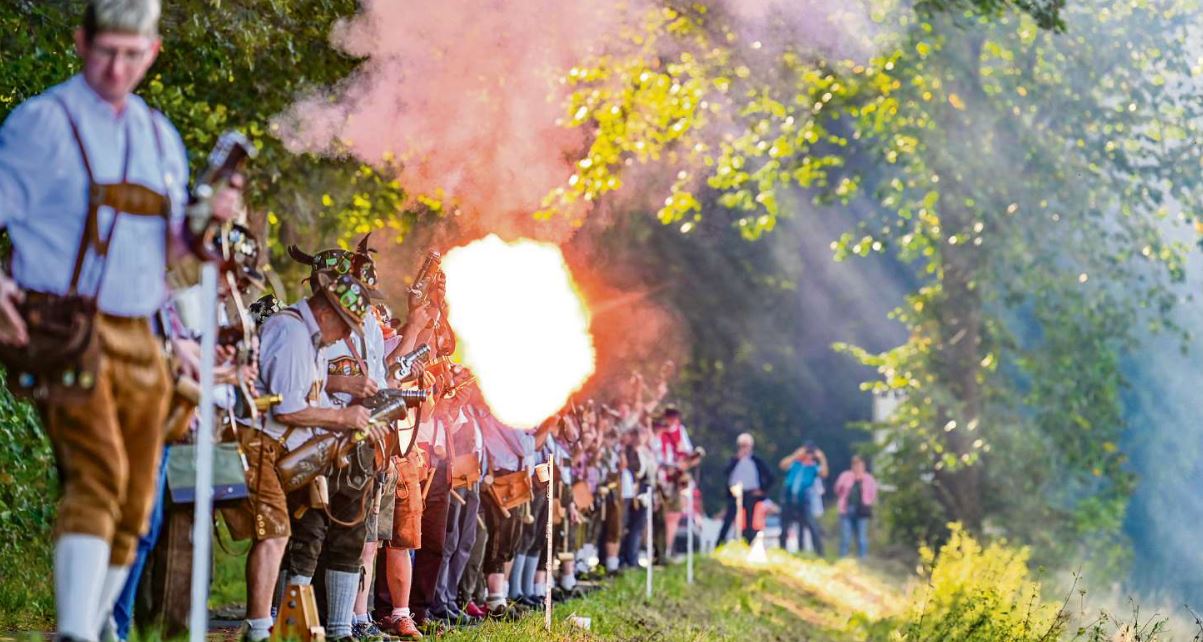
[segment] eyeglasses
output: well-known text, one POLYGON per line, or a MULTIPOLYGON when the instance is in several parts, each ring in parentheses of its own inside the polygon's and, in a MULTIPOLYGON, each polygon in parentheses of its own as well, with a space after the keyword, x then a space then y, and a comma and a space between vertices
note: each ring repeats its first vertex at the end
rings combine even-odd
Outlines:
POLYGON ((89 46, 89 53, 99 61, 107 65, 119 60, 128 65, 137 65, 144 61, 151 51, 150 48, 131 49, 110 47, 102 45, 93 44, 89 46))

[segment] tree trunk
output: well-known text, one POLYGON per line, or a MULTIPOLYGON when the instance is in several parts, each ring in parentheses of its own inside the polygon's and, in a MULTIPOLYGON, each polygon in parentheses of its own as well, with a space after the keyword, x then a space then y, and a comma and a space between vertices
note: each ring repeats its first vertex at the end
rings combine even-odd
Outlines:
POLYGON ((980 532, 982 518, 980 464, 967 465, 962 459, 973 451, 974 432, 969 429, 976 425, 981 413, 981 391, 978 377, 981 360, 980 351, 982 328, 981 301, 972 279, 974 272, 972 250, 950 247, 945 253, 945 268, 943 281, 944 299, 939 307, 943 335, 937 350, 938 375, 956 401, 954 405, 940 409, 940 431, 947 452, 957 457, 959 463, 951 469, 945 467, 936 472, 936 481, 942 492, 941 499, 951 521, 960 521, 969 531, 980 532))

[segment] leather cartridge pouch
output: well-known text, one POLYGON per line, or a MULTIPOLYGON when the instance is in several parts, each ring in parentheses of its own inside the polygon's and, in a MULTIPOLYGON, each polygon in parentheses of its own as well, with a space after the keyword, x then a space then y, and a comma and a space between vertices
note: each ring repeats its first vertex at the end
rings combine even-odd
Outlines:
POLYGON ((7 386, 15 395, 53 402, 84 402, 90 397, 99 375, 100 348, 95 325, 95 308, 93 300, 76 295, 55 295, 29 291, 17 308, 26 325, 29 339, 27 344, 19 347, 0 344, 0 360, 8 370, 7 386))
POLYGON ((579 480, 574 482, 571 489, 572 500, 578 510, 582 512, 590 510, 594 504, 594 497, 587 481, 579 480))
POLYGON ((500 506, 508 510, 518 507, 530 501, 533 497, 532 487, 530 474, 524 470, 493 477, 492 491, 500 506))
POLYGON ((481 480, 481 470, 479 458, 473 451, 468 453, 456 455, 451 461, 452 489, 468 488, 481 480))
MULTIPOLYGON (((98 377, 100 364, 100 348, 97 338, 96 320, 98 291, 89 296, 79 295, 78 287, 85 258, 91 248, 101 266, 97 289, 103 283, 107 253, 121 215, 160 217, 167 221, 170 214, 170 202, 167 197, 141 185, 127 182, 132 144, 127 144, 121 183, 101 184, 95 181, 88 155, 74 119, 65 103, 56 97, 66 116, 81 155, 89 186, 88 207, 67 293, 62 295, 28 290, 17 308, 27 327, 29 342, 19 347, 0 345, 0 360, 8 369, 7 387, 16 395, 54 403, 80 403, 90 398, 98 377), (114 213, 106 235, 102 238, 99 231, 99 208, 108 206, 114 213)), ((161 166, 163 157, 157 126, 152 126, 161 166)), ((127 128, 127 141, 131 140, 127 128)), ((165 235, 169 229, 165 222, 165 235)))

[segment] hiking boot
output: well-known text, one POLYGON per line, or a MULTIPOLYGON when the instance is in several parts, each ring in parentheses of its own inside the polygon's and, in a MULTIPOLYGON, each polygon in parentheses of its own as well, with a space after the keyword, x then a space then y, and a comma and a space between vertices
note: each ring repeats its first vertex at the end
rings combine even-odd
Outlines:
POLYGON ((414 641, 423 639, 423 635, 419 630, 412 618, 408 616, 400 617, 394 617, 390 615, 380 622, 381 626, 383 632, 400 640, 407 641, 414 641))
POLYGON ((388 642, 393 639, 386 635, 377 625, 377 624, 369 619, 367 622, 357 622, 352 625, 352 636, 359 642, 388 642))

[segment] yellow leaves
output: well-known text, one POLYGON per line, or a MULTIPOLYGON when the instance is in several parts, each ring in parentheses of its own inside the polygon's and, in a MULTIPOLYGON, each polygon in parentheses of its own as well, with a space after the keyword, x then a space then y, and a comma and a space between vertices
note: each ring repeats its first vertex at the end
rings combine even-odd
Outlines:
POLYGON ((321 202, 323 206, 328 207, 332 207, 334 203, 332 197, 328 194, 323 194, 321 198, 321 202))

